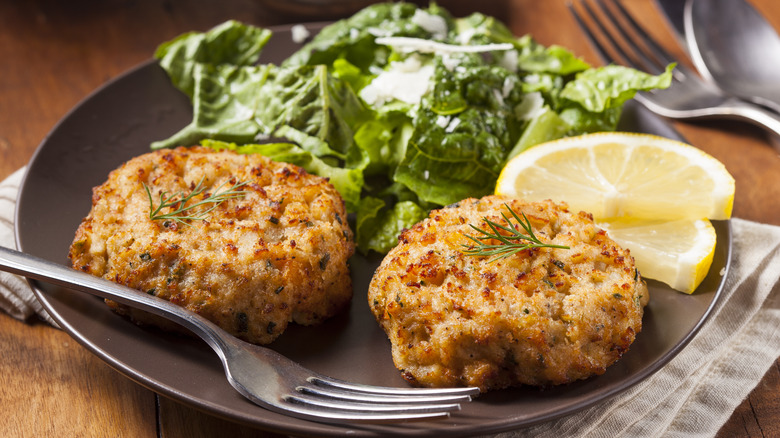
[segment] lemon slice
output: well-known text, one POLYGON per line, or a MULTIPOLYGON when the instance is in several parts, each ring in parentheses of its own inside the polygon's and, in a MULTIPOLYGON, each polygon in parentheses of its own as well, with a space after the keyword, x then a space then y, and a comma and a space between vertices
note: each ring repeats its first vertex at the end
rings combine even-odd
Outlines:
POLYGON ((613 239, 630 250, 643 277, 658 280, 681 292, 692 293, 705 277, 710 269, 716 244, 716 234, 708 219, 729 219, 732 212, 735 189, 734 179, 718 160, 695 147, 673 140, 651 135, 616 132, 592 134, 558 140, 539 145, 522 152, 510 160, 500 174, 495 190, 496 194, 533 201, 548 199, 567 202, 571 209, 588 211, 610 234, 613 239))
POLYGON ((672 221, 631 219, 617 219, 611 221, 599 222, 599 226, 607 230, 610 236, 622 246, 629 249, 642 276, 662 281, 678 291, 691 294, 707 275, 711 266, 716 245, 716 233, 709 220, 676 220, 672 221))
POLYGON ((502 171, 497 181, 496 194, 534 201, 549 199, 567 202, 572 209, 588 211, 597 219, 620 217, 656 219, 728 219, 732 214, 735 186, 734 180, 721 162, 697 148, 674 140, 646 134, 620 133, 597 133, 557 140, 532 147, 512 158, 502 171))

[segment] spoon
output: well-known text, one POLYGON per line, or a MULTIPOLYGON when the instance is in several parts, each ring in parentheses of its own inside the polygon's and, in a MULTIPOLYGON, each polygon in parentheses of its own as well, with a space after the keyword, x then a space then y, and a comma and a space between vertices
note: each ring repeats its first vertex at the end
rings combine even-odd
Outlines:
POLYGON ((689 51, 696 67, 704 77, 713 82, 725 92, 780 112, 780 36, 766 19, 745 0, 687 0, 684 13, 685 33, 689 51))

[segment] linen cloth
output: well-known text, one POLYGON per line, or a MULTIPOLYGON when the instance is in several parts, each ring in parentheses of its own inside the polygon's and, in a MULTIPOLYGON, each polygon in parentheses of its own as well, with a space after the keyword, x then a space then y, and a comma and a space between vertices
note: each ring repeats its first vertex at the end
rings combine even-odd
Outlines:
MULTIPOLYGON (((655 374, 624 392, 595 406, 563 418, 520 430, 499 434, 500 438, 531 436, 559 438, 563 436, 614 437, 658 436, 671 437, 713 436, 758 383, 780 354, 780 227, 734 218, 732 222, 733 258, 723 295, 709 319, 690 343, 669 363, 655 374)), ((34 296, 27 282, 20 277, 0 271, 0 307, 11 316, 23 320, 37 318, 56 325, 34 296)), ((0 246, 15 248, 13 221, 16 198, 23 173, 22 168, 0 183, 0 246)))
MULTIPOLYGON (((43 308, 41 304, 34 296, 30 287, 24 278, 0 270, 0 308, 10 315, 18 319, 27 320, 36 315, 41 319, 55 326, 55 322, 43 308)), ((16 249, 13 224, 17 194, 26 168, 21 168, 0 183, 0 246, 16 249)))

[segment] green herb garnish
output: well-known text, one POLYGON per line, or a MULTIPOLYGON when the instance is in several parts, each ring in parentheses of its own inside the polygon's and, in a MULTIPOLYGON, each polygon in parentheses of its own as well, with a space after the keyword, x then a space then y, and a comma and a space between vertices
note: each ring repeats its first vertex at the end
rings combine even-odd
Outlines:
POLYGON ((186 204, 203 193, 207 189, 203 185, 204 178, 201 179, 192 191, 185 196, 183 190, 172 195, 168 196, 166 191, 161 192, 159 198, 159 205, 155 207, 151 191, 145 183, 143 185, 148 197, 150 205, 149 218, 152 220, 172 220, 179 223, 190 225, 185 221, 198 220, 204 220, 210 212, 216 208, 223 202, 229 199, 234 199, 244 196, 244 192, 240 189, 248 183, 246 182, 238 182, 234 184, 227 190, 220 192, 225 183, 218 186, 214 192, 200 201, 188 205, 186 204), (198 207, 210 205, 208 209, 199 212, 195 211, 198 207), (167 213, 163 213, 162 210, 168 208, 172 210, 167 213))
POLYGON ((477 245, 461 245, 465 248, 463 252, 467 255, 476 256, 492 256, 490 262, 508 257, 525 249, 546 247, 551 248, 569 249, 570 247, 543 243, 535 236, 529 220, 522 212, 522 220, 508 204, 504 204, 516 221, 527 234, 523 234, 512 222, 511 218, 502 212, 501 214, 508 225, 502 225, 483 217, 483 221, 487 224, 492 232, 483 229, 471 224, 470 227, 481 234, 477 237, 467 234, 463 234, 477 245), (496 239, 500 243, 494 244, 486 242, 496 239), (501 234, 503 230, 506 234, 501 234))

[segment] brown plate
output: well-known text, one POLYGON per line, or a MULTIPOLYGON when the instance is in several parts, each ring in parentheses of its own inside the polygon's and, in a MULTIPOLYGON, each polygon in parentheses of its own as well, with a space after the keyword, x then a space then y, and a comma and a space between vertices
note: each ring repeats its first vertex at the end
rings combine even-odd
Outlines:
MULTIPOLYGON (((483 434, 519 428, 569 414, 612 397, 659 370, 687 344, 702 325, 720 295, 729 265, 731 250, 730 222, 714 222, 718 239, 713 265, 708 276, 693 296, 679 293, 650 280, 651 300, 644 317, 644 327, 628 353, 602 376, 542 391, 530 387, 488 393, 465 405, 462 411, 443 421, 386 426, 341 426, 321 424, 293 418, 262 409, 240 396, 227 382, 217 357, 204 342, 140 327, 111 312, 99 299, 61 288, 34 284, 36 296, 66 332, 121 373, 158 393, 228 419, 277 432, 324 436, 342 436, 348 432, 356 436, 397 435, 449 436, 483 434)), ((22 251, 67 265, 67 251, 79 223, 91 207, 91 188, 104 182, 109 172, 130 158, 148 152, 150 142, 168 137, 191 121, 192 112, 189 100, 172 86, 163 70, 152 60, 124 74, 86 98, 55 127, 39 147, 31 161, 21 189, 16 218, 16 236, 22 251)), ((380 259, 355 256, 351 261, 355 295, 350 310, 314 328, 292 326, 271 347, 315 371, 338 378, 369 384, 405 386, 391 359, 389 342, 370 314, 366 298, 367 285, 380 259)), ((621 129, 681 138, 668 125, 640 107, 630 102, 624 113, 621 129)), ((296 49, 287 27, 277 29, 264 54, 263 62, 279 62, 296 49)))

